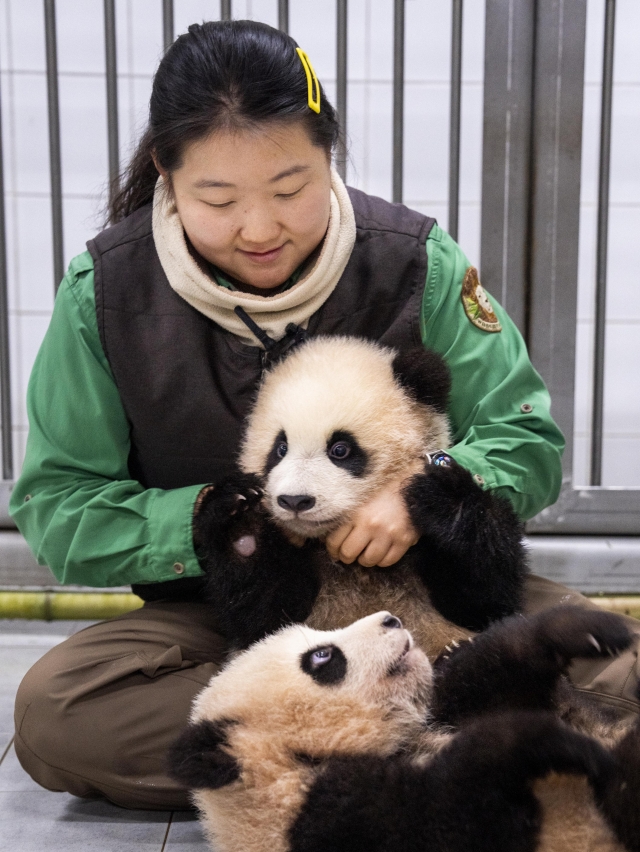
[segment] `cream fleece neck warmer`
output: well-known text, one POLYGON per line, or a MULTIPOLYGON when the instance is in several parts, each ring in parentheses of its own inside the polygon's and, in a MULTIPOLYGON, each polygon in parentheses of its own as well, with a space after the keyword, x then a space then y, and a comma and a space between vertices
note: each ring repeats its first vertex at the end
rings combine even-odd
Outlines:
POLYGON ((332 169, 329 225, 319 256, 311 269, 289 290, 270 296, 254 295, 228 289, 219 285, 202 270, 189 251, 181 221, 173 201, 165 191, 163 181, 159 178, 154 195, 152 224, 155 246, 162 266, 172 288, 192 306, 249 345, 259 345, 254 336, 233 311, 238 304, 273 338, 277 340, 284 336, 286 326, 290 321, 304 327, 313 313, 319 309, 333 291, 347 264, 355 241, 356 231, 354 213, 346 188, 336 171, 332 169))

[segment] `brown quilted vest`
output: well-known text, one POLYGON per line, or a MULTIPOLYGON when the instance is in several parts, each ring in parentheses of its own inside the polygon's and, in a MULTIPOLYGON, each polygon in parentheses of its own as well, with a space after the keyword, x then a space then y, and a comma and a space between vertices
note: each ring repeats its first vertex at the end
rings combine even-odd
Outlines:
MULTIPOLYGON (((187 303, 171 288, 154 248, 150 204, 87 243, 95 264, 95 296, 99 334, 131 427, 130 475, 145 486, 166 489, 215 481, 232 469, 242 433, 242 422, 252 402, 260 378, 262 348, 247 346, 187 303)), ((426 240, 434 220, 407 208, 349 188, 357 229, 354 249, 339 283, 324 304, 309 320, 308 334, 345 334, 365 337, 401 349, 420 344, 419 316, 427 269, 426 240)), ((145 599, 168 596, 159 588, 170 587, 172 599, 182 596, 178 588, 188 579, 142 587, 145 599)))

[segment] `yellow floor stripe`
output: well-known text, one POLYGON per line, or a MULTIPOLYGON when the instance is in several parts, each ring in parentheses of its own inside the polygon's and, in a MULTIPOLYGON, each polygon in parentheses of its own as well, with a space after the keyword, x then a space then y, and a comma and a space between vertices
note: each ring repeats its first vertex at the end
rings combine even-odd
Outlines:
POLYGON ((591 597, 591 600, 607 610, 631 616, 640 620, 640 595, 630 596, 604 596, 598 595, 591 597))
MULTIPOLYGON (((139 608, 143 605, 143 601, 133 593, 117 592, 80 592, 44 590, 40 591, 0 591, 0 619, 71 620, 98 620, 111 618, 139 608)), ((640 619, 640 596, 604 596, 598 595, 590 597, 594 602, 608 610, 625 614, 640 619)))
POLYGON ((93 592, 21 591, 0 591, 0 618, 8 619, 67 620, 99 620, 111 618, 143 606, 143 601, 133 593, 93 592))

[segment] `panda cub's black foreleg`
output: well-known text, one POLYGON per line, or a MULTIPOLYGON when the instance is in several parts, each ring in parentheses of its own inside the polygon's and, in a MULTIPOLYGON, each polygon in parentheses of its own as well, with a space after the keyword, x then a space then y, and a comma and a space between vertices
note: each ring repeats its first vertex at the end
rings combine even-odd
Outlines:
POLYGON ((455 623, 472 630, 481 630, 494 621, 518 611, 521 607, 526 566, 522 524, 508 501, 479 487, 467 470, 453 462, 449 467, 427 466, 425 474, 415 475, 405 488, 404 495, 412 522, 422 538, 416 547, 416 568, 428 590, 433 604, 441 614, 455 623))
POLYGON ((259 478, 251 474, 239 474, 227 478, 206 492, 194 518, 194 541, 200 564, 207 578, 207 599, 216 628, 235 646, 243 648, 288 623, 302 621, 309 615, 319 590, 319 579, 307 545, 300 548, 293 545, 268 518, 261 504, 263 494, 259 478))
POLYGON ((432 719, 439 724, 459 726, 483 713, 515 709, 538 710, 555 710, 561 678, 573 659, 613 656, 630 646, 632 636, 624 621, 613 613, 571 606, 559 606, 530 617, 512 616, 492 626, 469 642, 464 642, 449 653, 444 652, 435 664, 434 699, 432 705, 432 719))

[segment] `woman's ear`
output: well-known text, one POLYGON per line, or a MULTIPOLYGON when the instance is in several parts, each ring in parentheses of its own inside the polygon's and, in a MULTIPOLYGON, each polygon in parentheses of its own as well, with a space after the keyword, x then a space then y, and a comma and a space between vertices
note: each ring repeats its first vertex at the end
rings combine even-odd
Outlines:
POLYGON ((166 182, 168 175, 168 171, 161 166, 158 160, 155 150, 152 150, 151 155, 154 164, 156 169, 159 173, 165 182, 166 182))

